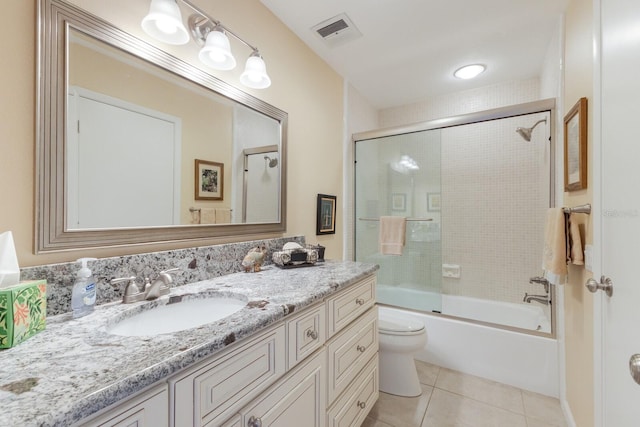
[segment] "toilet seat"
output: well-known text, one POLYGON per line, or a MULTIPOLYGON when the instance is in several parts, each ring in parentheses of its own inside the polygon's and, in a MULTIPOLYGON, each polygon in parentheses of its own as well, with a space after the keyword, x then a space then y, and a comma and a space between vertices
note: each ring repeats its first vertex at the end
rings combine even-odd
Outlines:
POLYGON ((378 325, 379 332, 383 334, 394 335, 418 335, 423 333, 425 328, 423 323, 407 319, 394 319, 393 321, 388 319, 379 318, 378 325))

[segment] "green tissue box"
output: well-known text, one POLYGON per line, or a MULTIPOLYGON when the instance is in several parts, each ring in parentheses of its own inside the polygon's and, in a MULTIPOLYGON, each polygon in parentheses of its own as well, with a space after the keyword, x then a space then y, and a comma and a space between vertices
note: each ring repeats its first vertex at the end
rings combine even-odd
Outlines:
POLYGON ((24 341, 39 332, 45 329, 46 323, 46 280, 22 282, 16 285, 0 289, 0 348, 10 348, 24 341))

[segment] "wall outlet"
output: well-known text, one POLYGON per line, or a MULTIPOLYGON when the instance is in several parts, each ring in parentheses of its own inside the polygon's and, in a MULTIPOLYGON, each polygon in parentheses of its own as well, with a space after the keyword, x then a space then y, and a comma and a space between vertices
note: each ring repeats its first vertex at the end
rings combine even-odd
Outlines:
POLYGON ((456 279, 460 278, 461 270, 460 265, 454 264, 443 264, 442 267, 442 276, 446 278, 456 278, 456 279))

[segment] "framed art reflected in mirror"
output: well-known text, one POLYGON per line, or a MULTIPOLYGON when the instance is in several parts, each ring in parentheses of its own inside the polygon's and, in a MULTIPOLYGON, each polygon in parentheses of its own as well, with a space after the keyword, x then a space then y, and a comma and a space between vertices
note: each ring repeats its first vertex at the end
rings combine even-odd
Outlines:
POLYGON ((224 167, 223 163, 214 162, 197 159, 195 159, 195 200, 223 200, 224 180, 224 167))

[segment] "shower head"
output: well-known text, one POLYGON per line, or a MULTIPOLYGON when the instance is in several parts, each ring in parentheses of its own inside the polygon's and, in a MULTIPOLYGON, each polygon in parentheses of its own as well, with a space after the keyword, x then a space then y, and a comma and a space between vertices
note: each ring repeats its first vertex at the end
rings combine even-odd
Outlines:
POLYGON ((531 141, 531 137, 533 129, 540 123, 542 122, 546 123, 546 118, 541 120, 540 120, 534 124, 531 128, 527 128, 519 127, 515 130, 521 137, 527 141, 531 141))
POLYGON ((276 167, 278 163, 278 159, 276 158, 271 159, 270 157, 266 156, 264 156, 264 158, 269 167, 272 168, 276 167))

